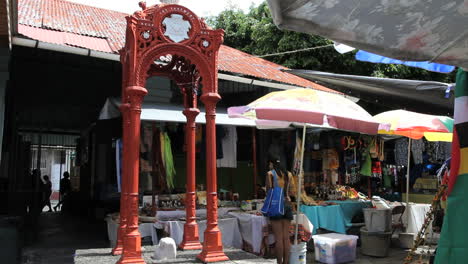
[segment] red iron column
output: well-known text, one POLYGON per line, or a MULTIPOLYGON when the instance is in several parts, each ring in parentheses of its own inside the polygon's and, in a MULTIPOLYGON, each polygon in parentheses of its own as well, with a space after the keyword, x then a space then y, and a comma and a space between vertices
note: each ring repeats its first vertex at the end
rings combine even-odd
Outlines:
POLYGON ((216 104, 221 98, 218 93, 210 92, 202 95, 201 99, 205 105, 206 111, 206 149, 207 187, 207 227, 204 233, 203 251, 196 257, 204 262, 211 262, 224 261, 229 259, 223 252, 221 233, 218 226, 217 199, 217 178, 216 155, 216 129, 215 124, 216 108, 216 104))
MULTIPOLYGON (((119 226, 117 236, 117 241, 115 246, 112 251, 112 255, 121 255, 123 250, 123 239, 125 235, 127 226, 126 227, 127 217, 126 202, 128 194, 127 188, 128 184, 128 175, 126 171, 126 166, 123 166, 121 176, 121 188, 120 209, 119 226)), ((129 127, 129 104, 121 104, 120 109, 122 114, 123 122, 123 127, 129 127)), ((122 137, 123 142, 127 141, 126 136, 128 129, 124 128, 123 130, 122 137)), ((122 160, 126 160, 127 156, 123 150, 122 155, 122 160)), ((117 149, 120 146, 116 146, 117 149)))
POLYGON ((201 249, 202 245, 199 241, 199 231, 196 219, 196 203, 195 180, 196 173, 195 154, 195 136, 196 130, 195 119, 200 111, 196 108, 186 108, 183 112, 187 119, 185 134, 187 147, 186 158, 187 169, 186 182, 186 196, 185 200, 186 214, 186 222, 184 226, 184 231, 183 240, 179 247, 183 250, 192 250, 201 249))
POLYGON ((129 96, 128 123, 125 122, 124 131, 125 138, 124 139, 123 148, 127 155, 123 164, 124 170, 128 176, 127 187, 128 194, 125 202, 126 220, 127 227, 126 230, 123 243, 123 253, 118 263, 133 263, 131 264, 145 263, 141 255, 141 237, 138 228, 138 219, 139 215, 138 208, 138 192, 139 170, 140 129, 140 122, 141 106, 143 98, 148 92, 145 88, 138 86, 131 86, 126 89, 126 94, 129 96))

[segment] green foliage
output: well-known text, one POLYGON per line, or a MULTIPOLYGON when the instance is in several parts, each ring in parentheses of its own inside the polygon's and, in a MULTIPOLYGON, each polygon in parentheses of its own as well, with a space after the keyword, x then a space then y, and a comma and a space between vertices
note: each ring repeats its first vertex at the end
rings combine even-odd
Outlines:
MULTIPOLYGON (((267 4, 265 2, 256 7, 251 7, 247 14, 238 9, 225 10, 216 17, 209 18, 208 23, 214 28, 221 28, 225 30, 225 40, 224 44, 257 56, 332 44, 333 42, 320 36, 316 36, 297 32, 279 30, 274 24, 267 4)), ((329 47, 288 54, 265 57, 266 59, 292 69, 305 69, 347 74, 406 79, 429 80, 447 82, 454 82, 456 73, 444 74, 431 72, 421 69, 409 67, 403 65, 383 64, 376 64, 357 61, 355 57, 355 52, 340 54, 331 46, 329 47)))

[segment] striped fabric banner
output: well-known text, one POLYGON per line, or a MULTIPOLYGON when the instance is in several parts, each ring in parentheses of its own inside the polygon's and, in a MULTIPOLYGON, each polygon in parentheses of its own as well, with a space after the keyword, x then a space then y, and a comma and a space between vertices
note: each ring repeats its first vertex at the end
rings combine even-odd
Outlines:
POLYGON ((438 245, 435 263, 440 264, 455 264, 468 263, 468 198, 468 74, 460 68, 457 73, 457 81, 455 93, 456 98, 455 103, 454 130, 453 135, 451 168, 449 180, 447 205, 446 214, 444 220, 441 237, 438 245))

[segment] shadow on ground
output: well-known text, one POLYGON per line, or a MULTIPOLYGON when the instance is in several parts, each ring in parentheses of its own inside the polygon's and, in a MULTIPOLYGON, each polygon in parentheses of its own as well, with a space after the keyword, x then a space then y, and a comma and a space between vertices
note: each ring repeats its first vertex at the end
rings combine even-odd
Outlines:
POLYGON ((94 248, 102 248, 108 246, 106 231, 106 226, 104 222, 91 222, 86 219, 69 215, 64 215, 58 212, 51 213, 47 212, 43 212, 39 219, 39 232, 36 240, 30 245, 22 249, 22 263, 25 264, 63 264, 74 263, 74 254, 77 249, 94 248))

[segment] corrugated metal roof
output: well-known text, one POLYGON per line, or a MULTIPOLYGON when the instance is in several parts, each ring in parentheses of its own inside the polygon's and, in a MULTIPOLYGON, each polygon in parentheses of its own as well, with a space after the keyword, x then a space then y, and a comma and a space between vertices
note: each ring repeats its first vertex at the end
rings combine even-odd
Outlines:
MULTIPOLYGON (((81 47, 99 51, 116 53, 124 46, 127 14, 114 11, 83 5, 62 0, 19 0, 18 9, 19 33, 33 39, 63 45, 81 47)), ((234 73, 277 82, 312 88, 325 91, 336 92, 330 89, 294 75, 280 71, 287 68, 229 47, 223 45, 220 50, 218 67, 219 71, 234 73)))
POLYGON ((18 33, 33 39, 45 42, 57 44, 64 45, 79 47, 100 51, 105 52, 111 53, 113 52, 106 39, 86 36, 65 32, 44 29, 40 28, 36 28, 23 25, 18 25, 18 33))
MULTIPOLYGON (((79 135, 54 134, 41 134, 41 139, 40 141, 42 145, 66 146, 74 146, 76 145, 76 141, 79 137, 79 135)), ((34 145, 39 145, 39 134, 37 133, 25 132, 20 132, 20 133, 23 137, 23 141, 27 141, 34 145)))

